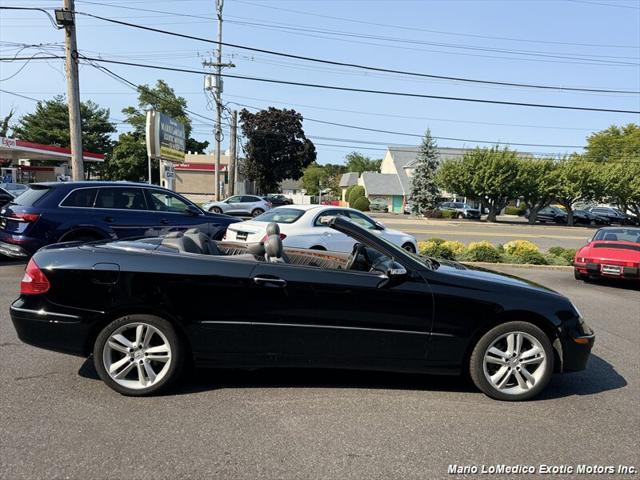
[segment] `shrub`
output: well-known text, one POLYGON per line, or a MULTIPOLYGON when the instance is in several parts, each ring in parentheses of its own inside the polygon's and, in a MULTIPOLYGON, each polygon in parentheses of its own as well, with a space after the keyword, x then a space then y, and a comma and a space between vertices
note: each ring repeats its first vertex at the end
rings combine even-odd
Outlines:
POLYGON ((428 239, 427 238, 427 242, 432 242, 437 244, 441 244, 445 242, 445 240, 441 238, 437 237, 432 237, 428 239))
POLYGON ((548 264, 546 258, 538 251, 529 250, 525 250, 516 254, 506 254, 502 260, 506 263, 508 259, 510 263, 528 264, 539 265, 544 265, 548 264))
POLYGON ((451 219, 456 217, 457 212, 445 210, 440 212, 442 218, 451 219))
POLYGON ((558 265, 565 266, 572 265, 572 260, 568 261, 564 258, 560 256, 554 255, 550 253, 548 253, 544 255, 545 260, 546 260, 548 265, 558 265))
POLYGON ((370 205, 370 201, 365 197, 358 197, 355 201, 351 206, 356 209, 362 211, 369 211, 370 205))
POLYGON ((358 186, 355 184, 350 186, 346 189, 345 196, 345 200, 348 204, 350 196, 350 195, 354 188, 354 187, 358 186))
POLYGON ((568 265, 572 265, 577 249, 558 247, 551 247, 548 252, 551 255, 562 258, 566 263, 568 265))
POLYGON ((445 241, 441 243, 441 248, 451 250, 456 257, 460 255, 464 252, 465 246, 462 242, 456 241, 445 241))
POLYGON ((349 204, 352 208, 356 208, 355 205, 355 201, 359 198, 364 197, 365 193, 365 190, 363 186, 359 185, 354 185, 350 193, 349 194, 348 200, 349 204))
POLYGON ((515 215, 522 216, 526 213, 526 208, 523 204, 519 207, 511 206, 507 206, 503 212, 507 215, 515 215))
POLYGON ((539 253, 539 249, 538 246, 531 242, 526 240, 515 240, 505 243, 502 248, 505 253, 511 255, 521 255, 530 252, 539 253))
POLYGON ((427 218, 443 218, 443 212, 439 210, 426 210, 422 212, 423 216, 427 218))
POLYGON ((461 256, 465 260, 470 261, 487 262, 496 263, 500 261, 500 252, 494 245, 487 241, 471 242, 461 256))
POLYGON ((455 254, 451 246, 445 246, 446 242, 442 242, 440 243, 432 241, 423 241, 418 243, 419 254, 431 257, 444 259, 451 260, 455 259, 455 254))

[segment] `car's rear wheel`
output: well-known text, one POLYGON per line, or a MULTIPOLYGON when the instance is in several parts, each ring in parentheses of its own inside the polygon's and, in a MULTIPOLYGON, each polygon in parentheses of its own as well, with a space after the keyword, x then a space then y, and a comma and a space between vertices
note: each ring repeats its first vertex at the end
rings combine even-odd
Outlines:
POLYGON ((464 218, 464 214, 462 213, 458 213, 457 216, 458 219, 462 219, 464 218))
POLYGON ((251 212, 251 216, 254 217, 256 217, 264 213, 264 210, 260 208, 256 208, 251 212))
POLYGON ((173 326, 167 320, 154 316, 137 314, 118 318, 107 325, 99 334, 96 340, 93 353, 95 367, 101 379, 110 387, 123 395, 140 396, 155 394, 167 388, 180 376, 183 362, 183 349, 179 338, 173 326))
POLYGON ((214 207, 216 206, 209 208, 209 212, 214 213, 221 214, 222 212, 222 210, 218 207, 214 207))
POLYGON ((476 386, 487 395, 495 399, 509 401, 520 401, 529 399, 540 393, 550 380, 553 371, 554 357, 551 342, 545 333, 539 327, 527 322, 514 321, 502 324, 492 329, 480 338, 470 357, 470 375, 476 386))
POLYGON ((402 244, 402 248, 411 253, 416 253, 416 249, 414 245, 411 243, 408 242, 403 245, 402 244))

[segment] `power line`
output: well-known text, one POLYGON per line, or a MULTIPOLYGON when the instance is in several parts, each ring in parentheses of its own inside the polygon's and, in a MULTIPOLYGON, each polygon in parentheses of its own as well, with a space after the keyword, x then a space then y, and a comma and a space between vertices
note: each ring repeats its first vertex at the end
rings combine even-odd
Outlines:
MULTIPOLYGON (((370 66, 347 62, 343 62, 293 54, 235 44, 220 41, 220 45, 256 52, 313 62, 366 70, 443 80, 515 87, 544 89, 599 93, 610 93, 639 94, 640 91, 570 87, 544 85, 486 80, 431 74, 370 66)), ((173 36, 215 44, 219 42, 209 39, 155 28, 81 12, 76 13, 109 22, 140 29, 173 36)))
POLYGON ((41 100, 28 96, 17 93, 2 89, 0 89, 0 92, 18 97, 36 102, 40 102, 41 100))
MULTIPOLYGON (((221 77, 238 79, 268 83, 297 86, 330 90, 396 96, 466 102, 502 105, 572 110, 632 114, 640 114, 640 110, 630 110, 550 104, 543 104, 472 98, 421 94, 416 93, 368 89, 311 83, 272 79, 231 74, 220 74, 221 77)), ((130 62, 101 58, 84 57, 86 60, 144 68, 202 75, 207 73, 196 70, 130 62)), ((15 61, 28 59, 23 57, 15 58, 0 57, 0 61, 15 61)), ((39 57, 39 59, 48 59, 63 58, 59 56, 51 56, 47 57, 39 57)))
MULTIPOLYGON (((585 146, 573 145, 563 145, 541 144, 506 142, 457 138, 436 136, 432 137, 436 139, 441 140, 498 145, 508 145, 532 147, 567 148, 572 148, 583 149, 585 146)), ((349 124, 335 122, 316 119, 309 117, 305 115, 303 120, 318 123, 365 131, 381 133, 418 138, 423 138, 423 135, 417 134, 393 131, 371 128, 349 124)), ((237 103, 238 102, 229 102, 239 106, 260 110, 259 107, 237 103)))

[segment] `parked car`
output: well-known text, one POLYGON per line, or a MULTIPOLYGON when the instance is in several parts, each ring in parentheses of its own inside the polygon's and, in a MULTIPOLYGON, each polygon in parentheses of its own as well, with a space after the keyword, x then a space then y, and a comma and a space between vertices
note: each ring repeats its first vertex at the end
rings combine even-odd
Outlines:
POLYGON ((270 203, 273 207, 285 205, 292 205, 294 200, 282 194, 270 194, 262 198, 270 203))
POLYGON ((216 213, 223 213, 228 215, 243 216, 250 216, 255 217, 271 209, 272 205, 270 201, 255 195, 236 195, 219 202, 212 201, 203 205, 203 209, 209 212, 216 213))
POLYGON ((606 227, 598 230, 588 244, 577 251, 574 260, 574 275, 576 279, 584 280, 592 278, 611 278, 628 279, 640 281, 640 228, 634 227, 606 227))
POLYGON ((29 189, 0 210, 0 253, 13 257, 28 257, 43 246, 64 241, 88 241, 149 235, 157 235, 160 231, 206 225, 215 237, 222 238, 228 224, 238 221, 228 216, 207 213, 185 198, 164 188, 146 184, 122 182, 56 182, 31 184, 29 189))
POLYGON ((25 191, 29 188, 28 185, 17 183, 0 183, 0 188, 1 188, 7 191, 16 197, 25 191))
POLYGON ((8 191, 2 188, 0 188, 0 208, 11 202, 15 199, 15 195, 8 191))
MULTIPOLYGON (((548 206, 539 210, 536 217, 536 221, 543 223, 550 222, 562 224, 567 224, 567 215, 566 211, 555 206, 548 206)), ((528 218, 530 213, 528 210, 525 214, 525 217, 528 218)))
POLYGON ((579 209, 573 211, 574 224, 583 224, 595 226, 596 225, 610 225, 610 221, 606 218, 595 214, 586 210, 579 209))
POLYGON ((214 242, 196 229, 159 238, 80 245, 66 244, 42 248, 27 265, 18 299, 9 307, 13 324, 21 341, 43 348, 92 358, 98 375, 110 387, 124 395, 141 396, 158 393, 179 379, 183 365, 226 367, 316 367, 418 372, 459 375, 468 371, 476 386, 491 398, 514 401, 532 398, 546 387, 553 373, 585 369, 595 337, 571 301, 558 293, 516 277, 413 255, 343 215, 326 218, 326 229, 351 238, 355 246, 350 254, 284 248, 276 224, 271 224, 267 241, 241 249, 237 243, 214 242))
POLYGON ((403 213, 408 215, 412 214, 414 210, 414 206, 412 202, 408 201, 410 202, 405 203, 405 204, 403 208, 403 213))
POLYGON ((479 209, 474 208, 467 204, 462 202, 444 202, 439 205, 438 209, 442 211, 449 211, 454 212, 454 216, 460 219, 464 218, 471 219, 481 219, 481 213, 479 209))
POLYGON ((344 216, 352 220, 373 233, 413 253, 417 252, 417 242, 415 238, 402 232, 390 229, 359 211, 354 209, 342 207, 313 205, 298 205, 287 207, 278 207, 250 220, 236 224, 227 230, 226 240, 233 240, 245 243, 251 243, 265 240, 267 227, 270 222, 275 222, 279 225, 283 242, 286 247, 306 248, 342 252, 351 252, 355 242, 352 238, 328 227, 322 220, 334 216, 344 216))
POLYGON ((637 225, 637 218, 623 212, 616 208, 610 207, 591 207, 588 211, 594 214, 608 219, 610 223, 618 224, 623 225, 637 225))
POLYGON ((387 203, 383 200, 379 199, 375 199, 370 202, 369 209, 371 211, 375 211, 387 213, 389 211, 389 207, 387 203))

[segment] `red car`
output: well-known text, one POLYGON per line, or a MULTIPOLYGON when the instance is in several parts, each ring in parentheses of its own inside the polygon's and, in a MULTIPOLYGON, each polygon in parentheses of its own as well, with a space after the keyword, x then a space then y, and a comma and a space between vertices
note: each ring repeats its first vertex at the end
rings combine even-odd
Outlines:
POLYGON ((591 278, 619 278, 640 281, 640 227, 606 227, 598 230, 588 244, 577 251, 574 260, 574 274, 576 279, 585 280, 591 278))

